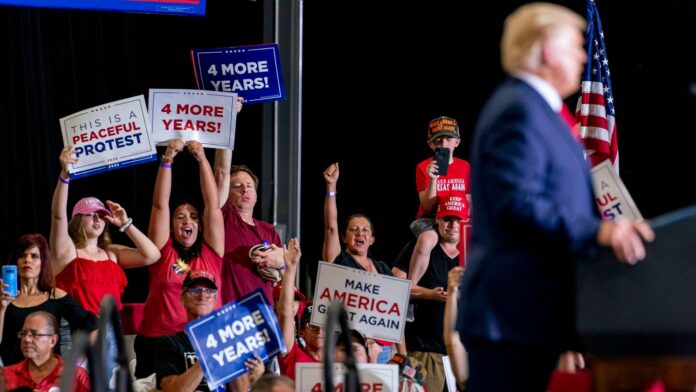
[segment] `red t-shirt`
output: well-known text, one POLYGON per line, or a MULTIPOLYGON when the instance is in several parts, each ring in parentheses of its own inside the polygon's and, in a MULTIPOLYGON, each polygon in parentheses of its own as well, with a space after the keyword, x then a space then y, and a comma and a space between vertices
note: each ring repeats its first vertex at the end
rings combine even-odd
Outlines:
POLYGON ((110 259, 94 261, 76 257, 56 276, 56 286, 62 289, 72 296, 89 312, 98 316, 101 300, 107 293, 114 297, 118 310, 122 309, 121 297, 128 282, 123 269, 115 262, 110 259))
MULTIPOLYGON (((437 203, 432 211, 426 213, 420 204, 419 209, 416 217, 434 218, 437 208, 440 202, 452 196, 456 197, 460 197, 465 206, 465 216, 469 217, 469 204, 466 195, 471 192, 470 187, 470 166, 467 161, 457 158, 453 158, 453 162, 448 166, 448 175, 438 177, 437 182, 437 203)), ((417 165, 416 170, 416 186, 418 192, 425 191, 431 182, 426 169, 432 158, 428 158, 417 165)))
POLYGON ((271 282, 265 280, 258 274, 256 265, 248 257, 249 248, 266 240, 278 246, 282 245, 278 234, 271 224, 254 219, 254 226, 243 221, 237 210, 228 200, 222 208, 225 226, 225 249, 222 268, 222 284, 220 288, 222 301, 226 304, 259 288, 263 288, 267 300, 272 306, 273 302, 271 282))
MULTIPOLYGON (((48 392, 52 388, 61 386, 59 378, 62 373, 63 367, 63 361, 60 356, 54 355, 58 360, 58 362, 53 370, 43 379, 36 384, 31 376, 28 369, 28 360, 24 360, 14 365, 8 366, 3 368, 7 390, 11 390, 22 387, 27 387, 39 392, 48 392)), ((86 392, 90 391, 89 376, 86 370, 80 367, 76 367, 73 392, 86 392)))
POLYGON ((319 363, 320 361, 316 360, 303 349, 300 346, 296 341, 292 349, 284 356, 279 356, 279 365, 281 374, 295 380, 296 370, 296 363, 319 363))
MULTIPOLYGON (((187 271, 177 263, 178 253, 173 246, 173 240, 171 235, 161 250, 161 257, 156 263, 149 266, 149 293, 143 311, 144 315, 157 315, 157 317, 144 317, 139 328, 138 334, 147 337, 154 338, 164 335, 170 335, 182 331, 187 319, 186 312, 180 300, 182 287, 187 271)), ((222 282, 221 277, 222 259, 203 241, 200 255, 188 262, 189 270, 205 270, 213 274, 218 284, 222 282)), ((220 295, 218 295, 216 308, 222 305, 220 295)))

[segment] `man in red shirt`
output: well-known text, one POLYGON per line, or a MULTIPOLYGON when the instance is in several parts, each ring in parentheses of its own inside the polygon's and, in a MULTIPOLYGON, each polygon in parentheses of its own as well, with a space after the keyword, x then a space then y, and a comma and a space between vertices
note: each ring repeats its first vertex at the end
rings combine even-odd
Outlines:
POLYGON ((222 283, 220 292, 223 305, 261 287, 269 303, 273 304, 272 289, 272 282, 281 280, 279 271, 283 266, 281 240, 272 224, 254 219, 253 212, 257 199, 258 177, 247 167, 243 165, 231 166, 232 151, 221 149, 216 151, 214 169, 225 226, 225 245, 222 270, 222 283), (274 249, 269 246, 250 252, 250 248, 263 243, 279 247, 274 249))
MULTIPOLYGON (((21 341, 21 349, 25 359, 17 364, 3 368, 7 390, 11 390, 22 387, 26 387, 38 392, 47 392, 59 386, 60 382, 59 378, 63 370, 63 362, 60 356, 53 354, 53 347, 57 344, 58 338, 57 332, 59 328, 56 318, 52 314, 42 311, 37 311, 26 317, 23 328, 18 335, 21 341)), ((89 377, 86 371, 80 367, 75 367, 74 391, 89 391, 89 377)))

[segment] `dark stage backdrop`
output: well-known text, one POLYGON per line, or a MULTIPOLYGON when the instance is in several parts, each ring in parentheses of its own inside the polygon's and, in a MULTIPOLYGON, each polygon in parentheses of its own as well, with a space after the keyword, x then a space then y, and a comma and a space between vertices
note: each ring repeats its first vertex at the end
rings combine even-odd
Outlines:
MULTIPOLYGON (((333 161, 341 162, 338 201, 340 219, 359 211, 373 218, 376 229, 375 257, 390 262, 410 237, 408 226, 416 212, 418 200, 414 182, 415 165, 433 153, 426 146, 426 126, 429 119, 443 114, 457 118, 462 130, 462 142, 455 155, 466 160, 477 113, 503 75, 499 65, 499 42, 503 18, 523 1, 435 1, 408 4, 394 1, 359 3, 305 1, 302 184, 302 219, 301 234, 304 262, 313 271, 321 252, 324 187, 321 171, 333 161)), ((36 230, 48 235, 51 197, 59 169, 57 157, 62 146, 58 118, 84 108, 147 92, 148 88, 195 88, 188 49, 262 43, 262 1, 232 0, 209 0, 206 18, 36 9, 0 8, 3 35, 0 39, 2 89, 0 111, 4 128, 0 158, 0 179, 4 197, 0 213, 5 222, 0 229, 0 258, 4 258, 12 240, 19 234, 36 230)), ((599 0, 611 67, 618 126, 622 177, 646 218, 695 202, 690 180, 696 166, 693 156, 693 126, 687 118, 696 108, 696 99, 689 92, 690 84, 696 82, 694 0, 666 0, 660 3, 638 1, 629 3, 599 0)), ((156 166, 155 162, 72 182, 70 204, 82 196, 91 195, 122 202, 141 229, 146 230, 156 166)), ((260 105, 247 106, 239 117, 234 163, 245 163, 260 172, 260 105)), ((193 160, 183 158, 175 166, 174 195, 197 199, 198 187, 193 160)), ((126 301, 143 301, 146 294, 146 271, 130 271, 126 301)), ((584 1, 564 1, 566 5, 584 14, 584 1)), ((257 216, 268 216, 269 211, 257 211, 257 216)))

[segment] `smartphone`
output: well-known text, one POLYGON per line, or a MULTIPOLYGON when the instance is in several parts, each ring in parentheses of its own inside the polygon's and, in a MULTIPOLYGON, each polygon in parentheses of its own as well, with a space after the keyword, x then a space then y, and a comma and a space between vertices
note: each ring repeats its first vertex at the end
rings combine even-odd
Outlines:
POLYGON ((13 298, 17 296, 17 265, 4 265, 2 268, 2 279, 4 283, 9 286, 5 289, 11 294, 9 295, 13 298))
POLYGON ((445 147, 436 147, 434 154, 434 159, 438 166, 438 175, 443 176, 448 175, 448 169, 450 157, 450 149, 445 147))

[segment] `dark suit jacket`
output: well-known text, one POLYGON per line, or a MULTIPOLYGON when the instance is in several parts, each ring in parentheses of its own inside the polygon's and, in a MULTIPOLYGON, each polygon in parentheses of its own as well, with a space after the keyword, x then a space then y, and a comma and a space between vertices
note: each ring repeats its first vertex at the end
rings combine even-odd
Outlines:
POLYGON ((561 118, 533 88, 521 80, 509 78, 494 93, 482 111, 475 131, 471 157, 472 183, 473 232, 468 269, 464 275, 460 305, 459 328, 462 336, 476 337, 498 342, 567 346, 574 337, 575 320, 574 293, 574 259, 594 246, 599 224, 599 217, 594 202, 589 166, 583 158, 581 147, 561 118))

